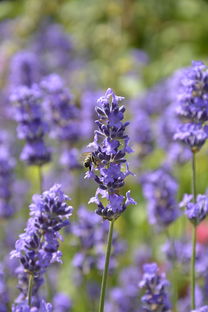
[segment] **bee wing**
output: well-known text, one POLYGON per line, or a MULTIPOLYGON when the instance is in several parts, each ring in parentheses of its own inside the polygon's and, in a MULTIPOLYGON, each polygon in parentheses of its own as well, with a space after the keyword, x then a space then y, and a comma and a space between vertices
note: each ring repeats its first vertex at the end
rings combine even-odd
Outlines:
POLYGON ((86 158, 90 156, 91 156, 91 152, 83 152, 85 153, 81 153, 80 157, 81 161, 85 161, 86 158))

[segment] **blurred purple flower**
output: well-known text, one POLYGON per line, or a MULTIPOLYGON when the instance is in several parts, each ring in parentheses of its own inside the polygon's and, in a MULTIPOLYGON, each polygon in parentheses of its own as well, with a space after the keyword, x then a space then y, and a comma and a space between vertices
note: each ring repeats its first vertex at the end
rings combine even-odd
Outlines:
POLYGON ((145 111, 141 109, 137 109, 135 115, 135 112, 131 112, 133 113, 133 119, 131 123, 130 122, 129 132, 132 142, 134 142, 134 150, 137 155, 141 158, 142 158, 151 153, 153 149, 153 145, 154 141, 153 135, 151 127, 151 121, 148 115, 145 111))
POLYGON ((143 295, 141 299, 143 307, 143 311, 147 312, 156 311, 171 312, 171 307, 166 288, 169 286, 169 282, 166 279, 165 273, 161 274, 160 275, 158 267, 156 263, 152 263, 150 264, 145 264, 143 267, 144 273, 142 281, 139 283, 139 287, 144 289, 145 290, 145 294, 143 295))
POLYGON ((86 90, 88 91, 83 92, 82 96, 80 100, 81 110, 81 117, 82 127, 84 131, 82 132, 82 136, 87 139, 92 136, 94 129, 95 110, 97 99, 101 97, 101 91, 92 91, 86 90))
POLYGON ((12 197, 13 177, 13 172, 15 164, 15 160, 11 157, 8 145, 8 142, 5 142, 4 137, 0 138, 0 218, 6 218, 11 217, 14 213, 14 206, 11 201, 12 197))
MULTIPOLYGON (((109 225, 107 221, 102 222, 98 215, 94 214, 94 212, 88 210, 83 206, 78 209, 78 218, 77 222, 71 224, 71 231, 77 239, 74 243, 76 247, 77 245, 79 251, 76 253, 73 259, 73 265, 81 270, 83 274, 87 274, 91 269, 96 268, 99 270, 103 270, 104 266, 105 254, 105 242, 107 238, 109 227, 109 225)), ((117 265, 116 257, 120 254, 124 252, 126 248, 124 241, 119 238, 118 233, 114 230, 112 246, 112 251, 110 265, 110 270, 114 270, 117 265)))
POLYGON ((44 136, 48 129, 47 125, 43 119, 43 114, 40 103, 41 99, 41 95, 40 91, 37 86, 33 86, 29 88, 25 86, 20 86, 14 90, 10 97, 11 102, 15 104, 14 118, 18 123, 17 132, 18 138, 26 140, 26 146, 24 147, 20 157, 23 160, 30 165, 42 165, 50 161, 50 151, 46 146, 44 142, 44 136))
POLYGON ((36 82, 39 80, 41 74, 40 71, 40 65, 38 57, 36 53, 22 50, 24 51, 17 52, 12 58, 10 66, 10 83, 12 88, 19 86, 26 85, 24 86, 30 87, 36 82))
POLYGON ((70 299, 67 294, 62 293, 58 293, 54 296, 53 301, 53 305, 54 311, 59 312, 70 312, 72 308, 72 303, 70 299))
POLYGON ((49 23, 39 28, 39 30, 34 38, 34 49, 36 53, 40 56, 41 61, 45 68, 45 72, 49 72, 58 71, 68 70, 71 63, 72 52, 73 48, 72 39, 64 30, 60 24, 53 24, 49 23))
POLYGON ((154 171, 147 173, 142 176, 141 181, 143 189, 144 197, 148 200, 147 204, 149 223, 155 225, 158 229, 163 228, 167 226, 176 220, 180 214, 178 205, 176 201, 176 197, 178 186, 176 181, 167 169, 161 168, 154 171))

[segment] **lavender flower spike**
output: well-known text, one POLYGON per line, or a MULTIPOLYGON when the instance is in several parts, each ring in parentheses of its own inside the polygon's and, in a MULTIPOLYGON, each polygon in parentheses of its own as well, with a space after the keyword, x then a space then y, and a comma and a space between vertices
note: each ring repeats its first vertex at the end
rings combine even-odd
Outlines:
POLYGON ((171 312, 171 308, 166 288, 169 284, 167 280, 166 279, 165 274, 159 274, 159 272, 158 267, 156 263, 153 263, 149 264, 145 264, 143 267, 144 271, 143 280, 139 283, 139 287, 145 289, 145 293, 141 298, 143 306, 143 311, 148 312, 158 311, 165 312, 171 312))
POLYGON ((39 308, 32 306, 34 307, 29 307, 29 305, 25 302, 15 305, 12 306, 12 312, 52 312, 53 310, 53 308, 51 304, 50 303, 46 303, 43 299, 40 304, 39 308))
POLYGON ((204 220, 208 213, 208 196, 199 194, 196 199, 196 203, 192 202, 191 201, 193 197, 192 195, 185 194, 183 199, 181 203, 180 202, 180 207, 185 207, 185 213, 190 221, 195 225, 197 225, 202 221, 204 220))
POLYGON ((96 107, 96 111, 99 119, 95 121, 99 129, 95 131, 94 142, 88 145, 94 149, 92 153, 92 164, 89 169, 89 171, 86 175, 87 178, 93 178, 98 185, 98 188, 95 197, 90 198, 90 203, 96 203, 98 207, 96 213, 105 219, 112 220, 116 220, 129 204, 135 204, 135 201, 130 196, 130 192, 127 192, 125 197, 119 194, 119 190, 124 184, 125 177, 132 173, 129 170, 127 162, 125 158, 126 154, 132 152, 132 151, 128 144, 129 138, 125 132, 126 128, 129 124, 129 122, 122 122, 124 117, 125 107, 118 104, 125 98, 116 95, 109 87, 104 96, 97 100, 101 107, 96 107), (107 199, 108 204, 104 206, 100 198, 107 199))
POLYGON ((18 122, 17 133, 19 139, 26 139, 26 144, 24 147, 20 157, 24 161, 29 165, 38 165, 40 166, 50 161, 51 153, 47 146, 45 145, 44 138, 45 135, 48 130, 48 126, 43 119, 43 114, 40 103, 41 101, 41 93, 37 86, 34 85, 30 88, 25 86, 21 86, 15 89, 12 94, 10 98, 11 102, 16 104, 14 118, 18 122))
POLYGON ((181 141, 190 147, 193 153, 198 152, 208 138, 208 133, 207 126, 204 126, 204 123, 208 121, 208 83, 207 85, 208 77, 208 67, 204 65, 201 61, 192 61, 192 67, 187 68, 183 73, 181 80, 181 87, 180 87, 176 105, 176 112, 178 116, 185 120, 186 123, 179 126, 175 133, 174 138, 181 141))
MULTIPOLYGON (((67 205, 66 201, 69 200, 68 196, 63 193, 60 185, 54 185, 49 191, 45 191, 42 195, 34 195, 32 204, 30 206, 30 216, 24 233, 20 235, 19 239, 16 243, 15 248, 11 253, 11 257, 19 258, 21 265, 28 276, 41 285, 41 278, 51 263, 56 261, 61 263, 61 252, 58 250, 59 246, 58 240, 62 238, 58 232, 62 228, 69 224, 68 217, 71 215, 72 207, 67 205)), ((33 291, 32 296, 35 297, 38 290, 38 287, 33 286, 33 291)), ((22 299, 25 300, 28 294, 23 289, 22 299)), ((30 297, 28 303, 30 306, 30 297)))
POLYGON ((148 215, 149 223, 154 225, 159 229, 163 229, 173 222, 179 217, 180 213, 178 205, 176 200, 176 196, 178 188, 178 185, 174 178, 166 168, 162 167, 154 171, 144 174, 141 179, 142 184, 143 188, 144 197, 147 199, 148 203, 147 210, 148 208, 148 215))

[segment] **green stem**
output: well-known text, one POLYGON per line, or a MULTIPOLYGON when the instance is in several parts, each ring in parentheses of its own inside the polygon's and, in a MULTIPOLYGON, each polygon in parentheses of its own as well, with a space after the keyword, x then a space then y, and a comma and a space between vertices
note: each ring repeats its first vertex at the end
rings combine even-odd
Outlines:
POLYGON ((191 267, 191 306, 192 310, 195 310, 195 267, 196 249, 196 227, 194 224, 193 228, 192 241, 192 250, 191 267))
POLYGON ((33 275, 31 274, 29 274, 28 289, 27 297, 28 301, 28 305, 31 307, 32 292, 33 282, 33 275))
POLYGON ((171 236, 169 232, 169 231, 168 227, 165 232, 167 237, 167 240, 171 243, 171 247, 173 251, 174 254, 172 264, 172 270, 170 273, 170 274, 172 285, 173 292, 172 293, 173 311, 176 312, 177 312, 178 293, 178 289, 177 284, 178 286, 177 275, 178 272, 177 267, 177 254, 175 246, 174 241, 171 236))
MULTIPOLYGON (((192 249, 191 268, 191 307, 193 311, 195 308, 195 267, 196 249, 196 226, 194 223, 193 227, 192 241, 192 249)), ((192 155, 192 188, 193 200, 195 204, 196 202, 196 167, 195 156, 195 152, 193 152, 192 155)))
POLYGON ((194 203, 196 203, 196 163, 195 152, 193 152, 192 155, 192 190, 194 203))
POLYGON ((40 164, 38 167, 38 177, 39 185, 39 189, 40 195, 43 191, 43 179, 42 168, 40 164))
POLYGON ((110 227, 108 235, 107 249, 106 253, 105 264, 104 270, 102 278, 101 290, 100 295, 99 308, 99 312, 103 312, 104 310, 104 306, 105 296, 107 280, 109 264, 111 251, 112 240, 113 232, 114 220, 113 220, 111 221, 110 222, 110 227))

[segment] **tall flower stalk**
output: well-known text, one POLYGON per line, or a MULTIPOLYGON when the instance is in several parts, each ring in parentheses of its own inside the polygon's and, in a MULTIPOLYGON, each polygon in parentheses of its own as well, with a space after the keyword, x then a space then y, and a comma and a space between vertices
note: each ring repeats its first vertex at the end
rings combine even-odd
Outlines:
POLYGON ((99 98, 98 101, 99 106, 95 108, 99 119, 95 121, 99 129, 95 131, 94 142, 88 145, 90 148, 94 148, 89 160, 85 164, 89 169, 86 175, 87 178, 93 178, 98 185, 98 186, 95 196, 90 199, 89 203, 95 203, 97 206, 96 213, 104 219, 109 220, 110 224, 108 238, 104 270, 102 278, 99 306, 99 312, 104 312, 105 296, 109 264, 110 260, 113 231, 114 224, 116 220, 126 208, 130 204, 135 204, 135 202, 130 196, 130 191, 127 192, 125 196, 120 195, 120 189, 124 184, 124 180, 131 172, 129 171, 127 162, 125 158, 126 154, 132 151, 128 145, 129 139, 128 135, 125 133, 126 127, 130 124, 127 122, 122 122, 124 117, 125 107, 119 105, 119 102, 123 100, 123 97, 116 96, 114 92, 109 88, 103 97, 99 98))
MULTIPOLYGON (((21 234, 15 245, 15 250, 11 252, 11 257, 19 258, 21 265, 19 271, 20 272, 19 277, 27 281, 27 285, 22 289, 21 300, 18 298, 18 303, 25 303, 30 307, 34 302, 38 301, 37 296, 38 289, 43 282, 43 276, 50 264, 56 261, 61 262, 62 253, 58 250, 59 246, 58 241, 61 237, 58 231, 62 228, 69 224, 68 217, 71 215, 72 207, 67 205, 66 201, 70 199, 62 191, 60 185, 55 185, 49 190, 40 195, 34 195, 32 204, 30 206, 30 215, 25 232, 21 234)), ((22 286, 23 282, 19 281, 22 286)))
POLYGON ((192 244, 192 254, 190 276, 191 274, 191 309, 195 309, 195 263, 196 253, 196 232, 197 226, 205 217, 208 211, 207 208, 207 195, 197 195, 196 188, 196 154, 204 144, 208 137, 208 126, 205 124, 208 120, 208 88, 207 84, 208 74, 208 68, 201 61, 196 61, 192 63, 192 67, 185 69, 181 82, 181 87, 178 98, 177 113, 180 117, 184 119, 184 123, 180 125, 175 134, 174 138, 181 141, 187 145, 192 152, 192 196, 185 196, 181 206, 186 207, 186 213, 193 225, 192 244))
MULTIPOLYGON (((195 270, 196 252, 196 224, 194 221, 193 225, 192 242, 192 249, 191 268, 191 306, 193 310, 195 307, 195 270)), ((196 205, 196 167, 195 152, 192 152, 192 187, 193 201, 196 205)))

